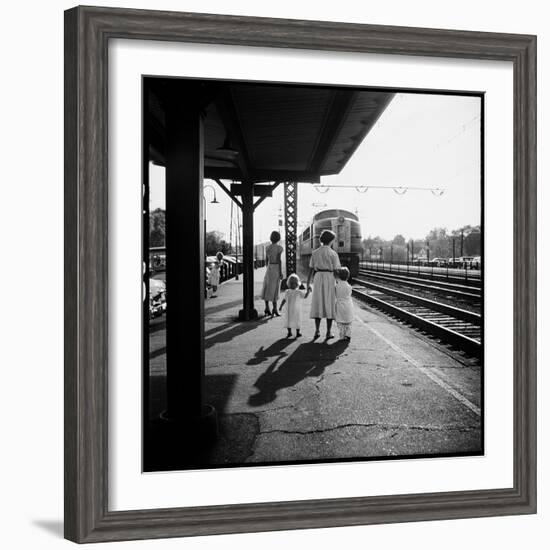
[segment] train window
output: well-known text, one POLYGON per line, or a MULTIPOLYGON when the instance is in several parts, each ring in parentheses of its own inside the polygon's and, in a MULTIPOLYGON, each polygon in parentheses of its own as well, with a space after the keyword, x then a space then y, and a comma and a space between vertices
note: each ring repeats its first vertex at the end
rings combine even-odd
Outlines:
POLYGON ((341 217, 349 218, 353 220, 358 221, 358 216, 349 211, 337 209, 330 209, 318 213, 314 216, 314 220, 317 221, 324 219, 330 218, 341 217))
POLYGON ((304 231, 302 237, 304 241, 309 240, 310 240, 311 234, 311 232, 310 227, 307 227, 304 231))

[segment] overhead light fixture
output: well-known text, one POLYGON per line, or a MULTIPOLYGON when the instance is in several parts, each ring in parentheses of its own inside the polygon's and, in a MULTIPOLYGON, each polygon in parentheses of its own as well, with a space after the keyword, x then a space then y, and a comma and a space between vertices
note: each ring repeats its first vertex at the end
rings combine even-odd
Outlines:
POLYGON ((239 155, 239 151, 233 148, 231 144, 230 140, 227 133, 222 146, 217 148, 216 151, 218 154, 222 155, 227 158, 233 159, 239 155))

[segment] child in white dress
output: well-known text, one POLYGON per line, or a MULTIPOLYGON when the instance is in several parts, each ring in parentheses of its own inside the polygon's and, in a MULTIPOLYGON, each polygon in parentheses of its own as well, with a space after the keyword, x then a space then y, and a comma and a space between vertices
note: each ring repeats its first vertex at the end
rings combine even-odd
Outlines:
POLYGON ((220 277, 220 268, 218 262, 212 262, 210 265, 210 272, 208 282, 212 289, 212 297, 217 297, 216 293, 219 285, 220 277))
POLYGON ((287 288, 279 309, 282 313, 284 324, 288 332, 286 337, 292 337, 292 329, 295 329, 297 338, 301 336, 301 318, 302 300, 308 297, 309 292, 299 289, 300 283, 300 278, 295 274, 291 274, 287 280, 287 288), (287 307, 283 308, 286 303, 287 307))
POLYGON ((335 317, 341 340, 351 340, 351 328, 354 315, 352 297, 352 288, 348 281, 350 274, 348 267, 343 267, 337 271, 336 286, 335 292, 336 296, 335 311, 335 317))

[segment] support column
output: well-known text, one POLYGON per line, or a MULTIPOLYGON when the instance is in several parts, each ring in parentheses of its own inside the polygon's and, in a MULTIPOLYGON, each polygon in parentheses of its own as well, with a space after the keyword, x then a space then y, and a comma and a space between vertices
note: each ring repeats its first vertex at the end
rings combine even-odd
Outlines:
POLYGON ((297 234, 297 212, 298 190, 298 184, 295 182, 285 182, 284 187, 285 241, 286 276, 296 272, 297 267, 296 262, 297 234))
POLYGON ((257 311, 254 307, 254 240, 253 229, 254 197, 253 186, 252 182, 242 181, 242 209, 243 235, 242 241, 243 263, 243 309, 239 311, 239 320, 247 321, 257 319, 258 315, 257 311))
POLYGON ((203 186, 204 137, 203 123, 198 94, 189 93, 189 84, 179 86, 172 83, 165 102, 166 128, 166 268, 167 302, 166 336, 167 392, 167 409, 162 417, 180 424, 197 438, 210 438, 217 429, 215 410, 205 404, 204 309, 205 284, 203 186))
POLYGON ((143 297, 142 304, 142 372, 143 395, 148 397, 142 401, 142 419, 143 447, 146 452, 151 444, 150 432, 148 428, 150 416, 150 401, 149 397, 151 389, 149 376, 150 348, 149 336, 150 322, 149 300, 150 290, 149 284, 150 274, 149 266, 150 262, 150 240, 149 236, 150 228, 150 210, 149 206, 150 190, 149 182, 150 160, 149 105, 149 87, 142 79, 142 92, 143 96, 142 109, 143 130, 142 135, 142 278, 143 297))

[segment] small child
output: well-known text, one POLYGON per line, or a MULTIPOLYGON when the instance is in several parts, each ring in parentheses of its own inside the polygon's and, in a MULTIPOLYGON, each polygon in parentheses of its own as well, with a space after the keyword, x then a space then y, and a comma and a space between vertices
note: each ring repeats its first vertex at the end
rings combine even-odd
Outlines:
POLYGON ((287 280, 287 288, 280 306, 280 309, 283 313, 283 321, 288 331, 287 337, 291 337, 293 327, 296 331, 296 338, 301 337, 301 312, 302 306, 301 301, 307 297, 309 293, 304 290, 299 290, 300 280, 296 274, 291 274, 287 280), (287 303, 287 308, 283 311, 283 307, 287 303))
POLYGON ((217 297, 216 293, 219 285, 220 277, 220 270, 218 262, 212 262, 210 265, 210 271, 209 278, 208 282, 212 289, 212 297, 217 297))
POLYGON ((348 267, 343 267, 337 271, 336 286, 336 314, 335 316, 340 335, 340 339, 350 341, 351 339, 351 328, 354 315, 352 297, 352 288, 348 281, 350 274, 348 267))

